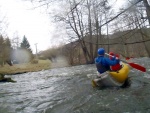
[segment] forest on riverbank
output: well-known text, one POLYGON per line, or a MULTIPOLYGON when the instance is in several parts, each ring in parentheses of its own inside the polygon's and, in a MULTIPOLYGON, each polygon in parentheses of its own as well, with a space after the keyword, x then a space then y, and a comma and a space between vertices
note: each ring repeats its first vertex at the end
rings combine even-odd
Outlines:
MULTIPOLYGON (((149 28, 143 29, 137 29, 120 32, 116 33, 108 36, 111 37, 108 39, 106 35, 103 35, 101 39, 97 40, 101 43, 99 45, 98 43, 98 48, 102 47, 105 48, 106 52, 108 52, 108 47, 110 52, 111 51, 115 53, 120 54, 121 58, 132 57, 132 58, 145 57, 149 57, 150 45, 150 30, 149 28), (108 41, 109 39, 109 43, 108 45, 108 41)), ((39 55, 39 56, 43 56, 52 60, 53 61, 57 62, 57 56, 64 56, 67 58, 70 65, 75 65, 84 64, 93 63, 94 58, 98 55, 96 53, 93 57, 93 58, 92 62, 86 62, 86 60, 84 56, 84 52, 82 51, 82 47, 79 40, 77 40, 77 41, 69 43, 69 44, 62 46, 49 49, 50 50, 42 51, 39 55)), ((93 36, 92 38, 92 42, 88 41, 90 40, 89 38, 91 37, 86 37, 82 40, 85 42, 85 46, 88 52, 90 49, 89 44, 92 43, 93 49, 92 55, 93 53, 94 55, 94 51, 97 51, 96 47, 97 43, 96 36, 93 36)))
MULTIPOLYGON (((60 14, 52 14, 58 22, 64 22, 66 25, 66 30, 68 34, 69 38, 69 42, 63 46, 56 48, 56 47, 39 53, 42 55, 53 59, 57 56, 60 55, 67 57, 69 64, 73 65, 93 63, 94 59, 97 55, 97 49, 101 47, 105 48, 106 52, 110 52, 111 51, 120 54, 124 57, 150 57, 150 51, 149 47, 150 41, 149 27, 150 23, 150 6, 147 0, 133 0, 127 4, 123 5, 126 6, 121 8, 118 13, 114 13, 113 6, 109 4, 110 0, 102 1, 104 0, 98 1, 97 0, 93 1, 86 0, 84 1, 70 1, 68 5, 70 9, 66 16, 63 12, 60 14)), ((62 5, 66 6, 64 4, 69 2, 66 2, 62 5)))

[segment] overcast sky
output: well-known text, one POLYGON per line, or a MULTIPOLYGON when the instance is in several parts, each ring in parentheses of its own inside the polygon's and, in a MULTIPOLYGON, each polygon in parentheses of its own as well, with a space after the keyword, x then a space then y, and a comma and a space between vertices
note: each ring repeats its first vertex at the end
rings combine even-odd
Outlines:
MULTIPOLYGON (((14 38, 16 34, 17 35, 21 38, 20 39, 21 42, 24 34, 27 38, 34 53, 35 53, 35 44, 37 43, 38 52, 39 51, 44 50, 50 47, 51 47, 51 45, 55 43, 56 40, 52 40, 53 38, 58 37, 54 29, 54 24, 50 21, 50 17, 45 13, 44 14, 42 10, 41 12, 41 8, 38 8, 34 10, 31 10, 31 9, 33 5, 31 2, 24 2, 20 0, 0 0, 0 12, 2 12, 7 16, 7 20, 9 24, 8 27, 7 32, 10 39, 14 38)), ((117 6, 121 5, 124 1, 125 0, 118 0, 119 2, 115 5, 117 6)))
POLYGON ((8 27, 7 31, 9 38, 14 38, 14 35, 18 35, 20 38, 20 40, 21 42, 24 34, 27 38, 30 44, 33 51, 34 53, 35 51, 35 43, 39 43, 37 45, 39 51, 42 50, 46 49, 51 46, 52 41, 51 43, 52 34, 54 29, 53 25, 50 21, 50 20, 49 16, 45 13, 41 13, 40 9, 32 10, 31 11, 32 6, 31 2, 23 2, 20 0, 0 0, 0 12, 2 12, 6 15, 8 23, 8 27))

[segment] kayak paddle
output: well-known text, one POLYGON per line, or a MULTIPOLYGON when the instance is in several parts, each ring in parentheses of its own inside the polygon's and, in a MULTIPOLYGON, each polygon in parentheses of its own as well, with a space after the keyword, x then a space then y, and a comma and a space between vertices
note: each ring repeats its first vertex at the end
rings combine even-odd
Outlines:
MULTIPOLYGON (((146 68, 138 64, 134 63, 131 62, 131 63, 128 62, 120 59, 120 61, 121 61, 128 64, 132 67, 143 72, 146 72, 146 68)), ((109 56, 114 57, 114 56, 108 54, 108 53, 104 53, 109 56)))

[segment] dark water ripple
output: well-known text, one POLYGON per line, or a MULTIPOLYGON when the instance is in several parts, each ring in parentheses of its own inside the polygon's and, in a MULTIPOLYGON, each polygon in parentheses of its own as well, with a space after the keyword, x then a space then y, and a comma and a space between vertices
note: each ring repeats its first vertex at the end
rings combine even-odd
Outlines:
POLYGON ((147 72, 145 73, 139 71, 134 69, 131 70, 129 76, 131 80, 131 86, 128 88, 106 88, 104 89, 92 88, 91 84, 91 80, 96 74, 96 70, 95 65, 86 65, 70 67, 62 68, 55 69, 37 72, 28 73, 17 75, 10 76, 18 83, 0 83, 0 113, 150 113, 150 100, 149 102, 150 94, 150 62, 149 58, 143 58, 139 59, 132 59, 131 62, 135 62, 140 64, 147 68, 147 72))

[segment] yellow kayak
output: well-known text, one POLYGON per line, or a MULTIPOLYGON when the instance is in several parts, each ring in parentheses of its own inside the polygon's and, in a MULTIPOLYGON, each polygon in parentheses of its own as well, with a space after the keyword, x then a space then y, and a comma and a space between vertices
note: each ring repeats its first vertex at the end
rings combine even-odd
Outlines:
POLYGON ((116 81, 120 83, 124 83, 125 81, 128 77, 129 72, 129 68, 128 65, 123 63, 122 66, 122 67, 119 71, 115 72, 116 71, 109 72, 109 73, 116 81))
POLYGON ((128 66, 128 65, 123 63, 122 66, 122 68, 116 72, 117 71, 108 71, 101 75, 102 76, 93 80, 92 81, 92 85, 93 87, 100 86, 110 86, 114 87, 115 86, 119 86, 119 87, 124 85, 126 81, 128 78, 129 70, 130 70, 128 66))

